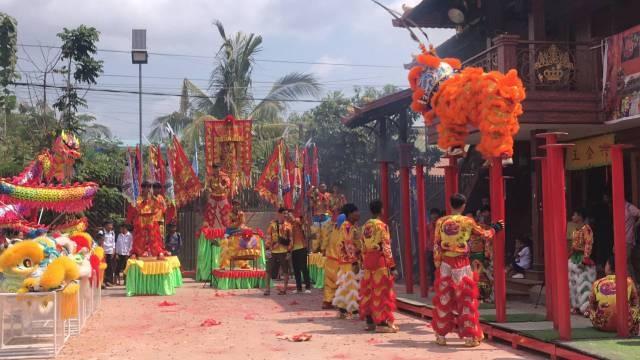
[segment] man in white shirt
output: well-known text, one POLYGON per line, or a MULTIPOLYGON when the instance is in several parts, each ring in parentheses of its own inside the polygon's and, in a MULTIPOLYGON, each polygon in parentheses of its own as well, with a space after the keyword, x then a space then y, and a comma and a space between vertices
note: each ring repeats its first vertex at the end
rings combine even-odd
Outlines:
POLYGON ((113 229, 113 221, 108 220, 103 223, 103 229, 99 232, 103 237, 103 247, 105 255, 105 259, 107 267, 105 270, 105 286, 113 285, 114 274, 114 270, 116 266, 115 261, 116 260, 115 253, 116 239, 116 235, 113 229))
POLYGON ((122 224, 120 227, 120 231, 117 238, 115 248, 115 253, 117 257, 115 272, 115 280, 118 285, 120 282, 120 275, 124 270, 132 249, 132 240, 133 242, 132 234, 130 233, 126 224, 122 224))

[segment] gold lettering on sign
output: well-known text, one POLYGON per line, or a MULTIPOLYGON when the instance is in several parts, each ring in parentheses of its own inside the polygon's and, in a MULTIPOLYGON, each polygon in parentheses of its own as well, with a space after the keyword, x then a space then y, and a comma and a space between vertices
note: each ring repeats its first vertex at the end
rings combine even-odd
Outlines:
POLYGON ((534 66, 539 83, 553 83, 562 81, 568 79, 571 73, 574 69, 574 64, 571 60, 571 56, 569 51, 559 49, 556 45, 552 45, 547 48, 541 49, 537 54, 534 66))

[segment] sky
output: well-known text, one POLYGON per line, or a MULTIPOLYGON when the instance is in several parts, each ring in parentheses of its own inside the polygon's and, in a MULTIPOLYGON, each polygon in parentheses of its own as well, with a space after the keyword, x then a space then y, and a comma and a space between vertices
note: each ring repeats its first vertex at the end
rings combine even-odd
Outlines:
MULTIPOLYGON (((238 31, 263 35, 263 46, 254 71, 254 97, 258 98, 266 93, 276 79, 290 72, 313 73, 323 85, 323 93, 338 90, 350 95, 355 85, 381 87, 386 84, 406 86, 406 71, 403 67, 418 50, 405 29, 392 27, 390 15, 369 0, 106 0, 98 1, 76 0, 0 0, 0 9, 18 21, 19 65, 23 81, 42 84, 45 59, 55 57, 57 50, 41 46, 60 46, 56 34, 64 28, 74 28, 82 24, 95 27, 100 31, 98 58, 104 61, 104 72, 95 88, 138 91, 138 68, 131 63, 131 28, 147 28, 147 46, 150 52, 167 54, 151 54, 148 64, 142 66, 142 91, 178 95, 183 78, 188 78, 205 89, 221 39, 212 21, 221 20, 228 34, 238 31), (284 63, 280 60, 306 63, 284 63)), ((111 128, 113 134, 126 143, 138 139, 138 96, 134 94, 121 94, 89 92, 87 96, 88 108, 81 110, 96 116, 98 122, 111 128)), ((167 95, 160 96, 144 95, 142 104, 143 118, 143 133, 147 133, 153 119, 177 110, 179 97, 167 95)), ((43 98, 43 89, 20 87, 16 90, 20 100, 27 102, 43 98)), ((427 32, 435 46, 453 35, 453 31, 430 28, 427 32)), ((421 0, 382 0, 388 6, 401 12, 403 3, 412 7, 421 0)), ((289 111, 303 111, 314 106, 314 103, 292 103, 289 111)), ((59 95, 56 89, 49 89, 47 95, 50 105, 59 95)), ((63 85, 58 78, 55 85, 63 85)))

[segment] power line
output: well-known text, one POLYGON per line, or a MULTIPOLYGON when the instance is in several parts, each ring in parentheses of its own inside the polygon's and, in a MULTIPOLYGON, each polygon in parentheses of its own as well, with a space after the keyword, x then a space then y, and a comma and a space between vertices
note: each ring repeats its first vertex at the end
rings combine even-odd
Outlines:
MULTIPOLYGON (((315 65, 337 66, 346 67, 384 68, 393 69, 402 69, 402 65, 363 64, 343 63, 325 62, 294 60, 271 59, 257 58, 256 61, 260 62, 294 64, 315 65)), ((151 55, 174 57, 199 58, 212 60, 217 58, 214 56, 189 54, 185 54, 162 52, 147 52, 151 55)), ((59 49, 62 47, 47 45, 25 44, 18 44, 18 46, 36 48, 59 49)), ((98 52, 121 53, 130 54, 130 50, 100 49, 98 49, 98 52)))
MULTIPOLYGON (((99 92, 121 94, 130 94, 137 95, 141 93, 139 91, 102 88, 78 87, 77 86, 73 89, 91 92, 99 92)), ((19 86, 30 86, 44 88, 51 88, 63 90, 67 90, 67 86, 60 86, 39 84, 20 82, 13 82, 12 85, 19 86)), ((142 91, 141 95, 160 96, 182 97, 182 94, 175 94, 169 93, 142 91)), ((323 100, 305 99, 284 99, 277 102, 290 102, 313 103, 321 103, 323 100)), ((268 100, 270 99, 262 98, 247 97, 242 100, 261 101, 268 100)), ((211 99, 207 96, 203 96, 193 95, 189 98, 194 98, 211 99)))

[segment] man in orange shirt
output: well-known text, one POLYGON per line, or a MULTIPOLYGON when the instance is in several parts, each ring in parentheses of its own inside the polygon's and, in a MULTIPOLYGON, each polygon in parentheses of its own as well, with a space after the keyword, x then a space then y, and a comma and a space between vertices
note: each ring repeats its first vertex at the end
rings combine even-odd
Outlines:
POLYGON ((307 261, 308 255, 308 243, 304 227, 303 218, 294 216, 291 212, 288 212, 287 217, 287 221, 291 226, 293 245, 291 256, 297 291, 299 293, 303 293, 302 286, 302 282, 304 279, 305 288, 304 293, 311 294, 311 283, 307 261))

